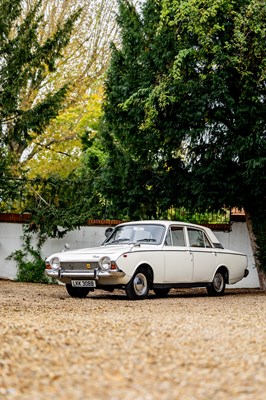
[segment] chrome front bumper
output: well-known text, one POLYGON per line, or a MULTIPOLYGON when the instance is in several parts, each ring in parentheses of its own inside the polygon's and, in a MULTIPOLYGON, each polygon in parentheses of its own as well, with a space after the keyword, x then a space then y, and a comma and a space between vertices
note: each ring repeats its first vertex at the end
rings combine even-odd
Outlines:
POLYGON ((60 270, 60 269, 56 271, 51 269, 45 269, 45 274, 50 277, 53 278, 61 280, 66 278, 71 279, 84 279, 82 280, 90 279, 97 280, 101 278, 111 278, 124 277, 125 273, 124 272, 115 270, 103 271, 96 269, 92 271, 68 271, 60 270))

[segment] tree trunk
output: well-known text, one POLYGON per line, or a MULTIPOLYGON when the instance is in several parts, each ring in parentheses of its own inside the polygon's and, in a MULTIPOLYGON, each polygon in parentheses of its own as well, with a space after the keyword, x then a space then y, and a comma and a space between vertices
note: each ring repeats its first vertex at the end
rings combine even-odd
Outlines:
POLYGON ((258 257, 258 248, 256 240, 256 237, 254 232, 250 213, 249 212, 245 210, 246 218, 247 229, 248 229, 250 239, 252 251, 254 256, 255 264, 256 268, 257 268, 260 287, 262 290, 266 291, 266 274, 264 270, 261 267, 260 261, 258 257))
POLYGON ((266 291, 266 275, 264 271, 260 269, 258 271, 258 275, 259 279, 260 287, 262 290, 266 291))

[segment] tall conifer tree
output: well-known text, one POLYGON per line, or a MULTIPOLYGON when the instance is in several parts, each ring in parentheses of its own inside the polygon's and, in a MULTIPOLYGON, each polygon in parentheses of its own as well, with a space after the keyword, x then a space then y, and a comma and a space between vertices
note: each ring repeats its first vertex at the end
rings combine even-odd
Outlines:
POLYGON ((50 76, 56 69, 57 60, 62 57, 62 51, 69 42, 73 26, 79 14, 79 10, 73 13, 57 30, 54 34, 43 42, 38 40, 38 30, 42 28, 42 16, 40 12, 41 0, 37 1, 27 14, 25 18, 21 21, 21 13, 23 4, 22 0, 3 0, 0 4, 0 111, 0 144, 6 151, 15 164, 32 140, 32 133, 39 134, 58 113, 62 105, 67 89, 67 84, 54 92, 52 84, 49 80, 50 76))
POLYGON ((175 129, 175 117, 171 110, 167 110, 167 116, 163 110, 160 118, 160 123, 157 127, 151 123, 146 123, 146 114, 153 89, 159 81, 163 80, 166 72, 166 67, 172 65, 176 51, 174 30, 169 28, 158 31, 161 11, 161 2, 155 1, 146 1, 141 16, 136 10, 130 1, 121 0, 118 22, 121 30, 121 43, 119 47, 113 46, 113 51, 111 63, 106 82, 106 101, 104 107, 103 135, 105 145, 110 155, 102 174, 101 189, 107 198, 112 199, 112 207, 114 211, 126 212, 130 218, 162 217, 173 204, 180 204, 182 197, 182 183, 185 172, 179 152, 180 144, 179 138, 175 139, 170 143, 164 134, 166 130, 173 133, 175 129))

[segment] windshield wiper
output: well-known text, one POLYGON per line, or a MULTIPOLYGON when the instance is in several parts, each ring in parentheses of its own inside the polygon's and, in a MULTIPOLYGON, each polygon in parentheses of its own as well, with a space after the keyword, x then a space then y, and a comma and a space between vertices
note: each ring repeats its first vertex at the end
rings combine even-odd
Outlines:
POLYGON ((156 239, 150 238, 143 238, 145 239, 140 239, 136 241, 138 242, 156 242, 156 239))

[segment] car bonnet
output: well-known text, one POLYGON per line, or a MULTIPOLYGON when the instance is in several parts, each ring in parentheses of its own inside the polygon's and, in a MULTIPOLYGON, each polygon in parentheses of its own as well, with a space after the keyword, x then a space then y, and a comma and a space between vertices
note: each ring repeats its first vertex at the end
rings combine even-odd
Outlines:
POLYGON ((133 246, 131 243, 130 245, 116 246, 118 245, 110 246, 103 246, 91 248, 86 248, 66 251, 52 254, 47 259, 48 263, 52 258, 58 257, 61 262, 68 261, 76 262, 85 261, 90 261, 88 260, 96 261, 100 259, 104 256, 108 256, 114 260, 122 254, 131 250, 133 246))

